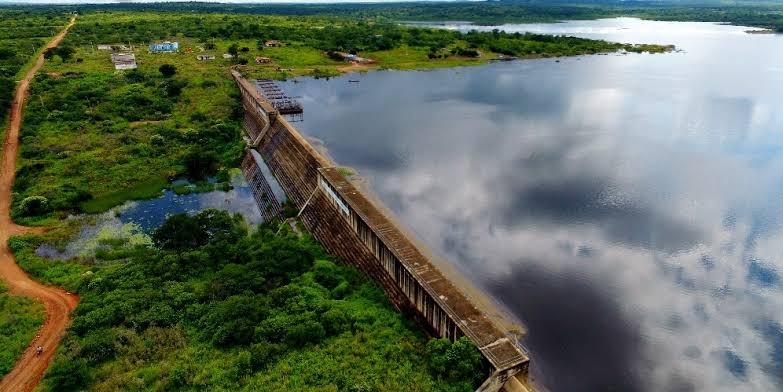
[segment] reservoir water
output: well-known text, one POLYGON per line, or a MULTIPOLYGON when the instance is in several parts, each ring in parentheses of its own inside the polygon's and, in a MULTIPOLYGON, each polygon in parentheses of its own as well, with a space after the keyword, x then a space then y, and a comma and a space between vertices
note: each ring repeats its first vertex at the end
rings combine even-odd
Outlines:
MULTIPOLYGON (((525 344, 532 356, 536 382, 554 391, 766 391, 783 389, 783 132, 783 36, 746 33, 743 26, 612 19, 554 24, 493 26, 480 28, 576 35, 622 42, 674 44, 682 51, 667 54, 613 55, 520 61, 465 68, 407 72, 381 71, 323 80, 305 79, 283 84, 289 95, 302 97, 306 118, 297 128, 324 146, 336 163, 354 168, 398 218, 434 251, 441 255, 527 326, 525 344)), ((475 26, 444 26, 466 30, 475 26)))

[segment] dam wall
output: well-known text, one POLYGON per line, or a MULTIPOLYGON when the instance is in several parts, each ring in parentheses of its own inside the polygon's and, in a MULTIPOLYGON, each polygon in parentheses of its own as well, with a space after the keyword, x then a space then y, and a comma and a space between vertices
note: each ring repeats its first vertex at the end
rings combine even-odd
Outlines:
POLYGON ((449 279, 445 277, 376 204, 342 174, 340 169, 322 155, 291 125, 260 97, 253 84, 245 79, 236 71, 231 72, 241 91, 245 113, 245 135, 249 148, 241 167, 265 218, 282 218, 282 199, 271 190, 270 180, 280 185, 288 202, 299 211, 300 221, 313 236, 331 254, 363 271, 381 286, 396 309, 417 323, 430 335, 455 340, 465 335, 477 346, 490 370, 479 391, 499 391, 510 377, 527 372, 529 360, 513 339, 496 326, 490 318, 473 304, 449 279), (274 179, 265 179, 260 166, 267 167, 274 179))

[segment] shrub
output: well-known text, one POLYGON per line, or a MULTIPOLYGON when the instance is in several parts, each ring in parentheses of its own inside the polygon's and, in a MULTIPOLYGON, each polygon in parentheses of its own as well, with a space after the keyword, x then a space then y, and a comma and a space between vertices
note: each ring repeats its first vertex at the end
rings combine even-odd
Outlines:
POLYGON ((346 313, 339 309, 331 309, 323 314, 321 317, 321 321, 326 331, 330 335, 338 335, 343 332, 351 330, 352 321, 346 313))
POLYGON ((313 344, 318 342, 326 336, 326 332, 323 326, 318 322, 314 320, 305 320, 304 322, 291 326, 286 333, 285 340, 287 344, 293 347, 302 347, 308 344, 313 344))
POLYGON ((77 391, 82 390, 89 380, 89 371, 86 359, 77 359, 75 360, 59 360, 54 363, 47 374, 47 377, 53 390, 68 392, 69 391, 77 391))
POLYGON ((285 351, 284 347, 278 344, 275 344, 264 341, 250 346, 251 359, 250 364, 252 370, 255 371, 261 370, 265 368, 271 363, 275 361, 279 355, 285 351))
POLYGON ((168 80, 163 83, 162 86, 165 90, 168 97, 178 97, 181 93, 183 88, 187 86, 187 81, 173 80, 168 80))
POLYGON ((154 146, 162 146, 165 142, 165 138, 159 134, 153 134, 150 138, 150 144, 154 146))
POLYGON ((99 329, 90 332, 84 337, 81 343, 81 347, 80 356, 87 359, 90 363, 95 364, 100 363, 111 358, 115 355, 115 348, 114 344, 115 334, 111 329, 99 329))
POLYGON ((332 289, 341 283, 344 279, 338 266, 331 261, 323 260, 316 260, 313 267, 313 273, 316 282, 328 289, 332 289))
POLYGON ((192 217, 185 214, 178 214, 170 217, 153 233, 153 242, 162 249, 179 251, 188 250, 215 242, 236 241, 247 234, 244 227, 240 223, 242 217, 231 216, 228 212, 208 209, 192 217))
POLYGON ((469 380, 474 383, 479 382, 483 374, 477 369, 481 369, 481 355, 473 343, 467 337, 462 337, 453 343, 445 338, 431 340, 426 344, 427 357, 431 371, 441 379, 457 381, 458 380, 469 380))
POLYGON ((228 47, 228 53, 235 57, 238 55, 239 51, 238 45, 235 43, 228 47))
POLYGON ((197 148, 192 150, 185 156, 184 161, 187 176, 192 179, 197 180, 203 179, 216 173, 218 169, 218 155, 211 151, 205 151, 199 148, 197 148))
POLYGON ((47 212, 49 208, 49 202, 47 198, 43 196, 31 196, 22 200, 20 204, 20 209, 23 215, 28 216, 35 216, 40 215, 47 212))
POLYGON ((125 73, 125 78, 128 82, 133 83, 139 83, 143 82, 147 80, 147 75, 137 69, 133 69, 125 73))
POLYGON ((177 69, 176 66, 169 64, 164 64, 159 67, 159 71, 164 78, 169 78, 173 76, 177 73, 177 69))

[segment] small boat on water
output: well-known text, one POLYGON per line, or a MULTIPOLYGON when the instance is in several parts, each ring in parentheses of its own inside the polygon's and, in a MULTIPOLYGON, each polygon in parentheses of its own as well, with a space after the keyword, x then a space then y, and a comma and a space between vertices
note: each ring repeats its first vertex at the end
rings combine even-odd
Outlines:
POLYGON ((357 80, 348 80, 349 83, 358 83, 361 81, 357 80))

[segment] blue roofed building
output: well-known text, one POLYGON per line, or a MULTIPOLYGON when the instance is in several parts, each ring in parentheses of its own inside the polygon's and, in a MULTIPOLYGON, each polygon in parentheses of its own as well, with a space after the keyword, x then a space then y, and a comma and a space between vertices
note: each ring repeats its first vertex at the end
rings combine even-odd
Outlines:
POLYGON ((166 41, 166 42, 150 44, 149 49, 150 53, 169 53, 178 52, 179 48, 178 42, 172 42, 166 41))

